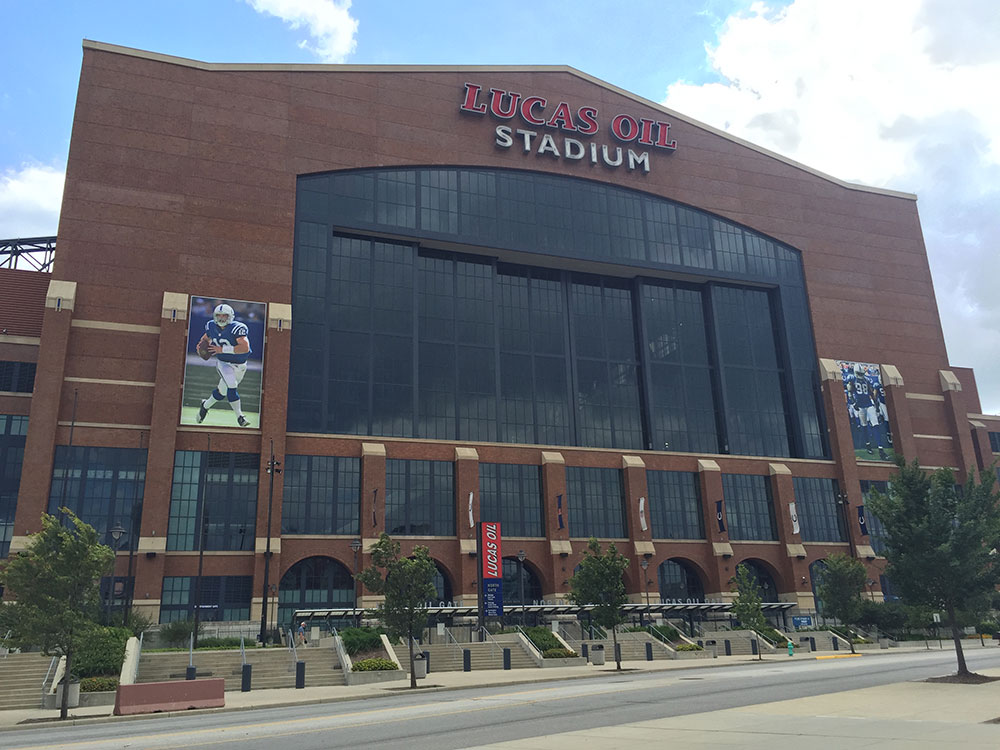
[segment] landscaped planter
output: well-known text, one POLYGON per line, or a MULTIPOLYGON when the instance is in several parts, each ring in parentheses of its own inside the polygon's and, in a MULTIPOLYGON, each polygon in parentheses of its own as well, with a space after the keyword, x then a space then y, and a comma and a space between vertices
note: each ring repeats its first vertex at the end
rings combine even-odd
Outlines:
MULTIPOLYGON (((42 705, 46 708, 51 708, 60 709, 62 705, 62 693, 65 683, 60 683, 54 693, 45 692, 42 705)), ((67 708, 77 708, 80 704, 80 685, 79 681, 70 683, 67 708)))
POLYGON ((357 672, 350 671, 345 673, 345 680, 348 685, 360 685, 373 684, 403 679, 408 677, 408 673, 402 670, 388 670, 357 672))
POLYGON ((703 650, 699 651, 674 651, 674 658, 678 660, 696 659, 711 658, 711 651, 707 650, 703 650))
POLYGON ((543 658, 541 661, 541 667, 544 668, 567 667, 586 666, 587 660, 578 656, 579 657, 563 658, 543 658))
POLYGON ((79 705, 81 707, 93 706, 114 705, 115 701, 116 691, 99 691, 97 692, 81 692, 80 696, 79 705))

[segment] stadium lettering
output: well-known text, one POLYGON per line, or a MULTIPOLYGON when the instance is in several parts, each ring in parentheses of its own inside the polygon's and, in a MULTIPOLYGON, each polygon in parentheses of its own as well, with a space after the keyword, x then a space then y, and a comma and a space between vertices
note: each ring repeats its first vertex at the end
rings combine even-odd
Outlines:
MULTIPOLYGON (((553 104, 543 97, 495 88, 485 90, 478 84, 466 83, 460 111, 475 115, 489 115, 498 120, 507 121, 518 118, 530 128, 520 128, 504 124, 496 126, 495 143, 498 147, 508 149, 518 143, 522 144, 524 152, 615 168, 625 165, 630 170, 650 171, 649 152, 582 141, 579 137, 596 135, 600 129, 598 108, 587 105, 573 109, 568 102, 562 101, 553 104), (557 139, 553 134, 531 129, 536 127, 552 129, 569 134, 557 139)), ((677 149, 677 140, 670 138, 670 122, 645 118, 637 118, 622 112, 611 119, 610 131, 613 137, 624 144, 633 144, 672 151, 677 149)))

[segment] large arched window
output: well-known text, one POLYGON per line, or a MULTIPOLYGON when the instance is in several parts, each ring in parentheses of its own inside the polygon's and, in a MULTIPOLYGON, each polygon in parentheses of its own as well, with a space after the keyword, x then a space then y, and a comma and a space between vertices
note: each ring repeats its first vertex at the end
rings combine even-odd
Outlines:
POLYGON ((739 564, 748 568, 753 575, 761 591, 762 602, 778 602, 778 589, 774 577, 766 565, 762 561, 751 559, 746 559, 739 564))
POLYGON ((542 599, 542 589, 540 580, 530 564, 526 561, 522 564, 515 558, 504 558, 502 562, 503 578, 502 588, 505 607, 536 603, 542 599), (523 601, 521 597, 522 583, 523 581, 523 601))
POLYGON ((697 572, 691 564, 681 559, 670 559, 661 563, 658 569, 659 589, 661 600, 680 600, 685 601, 689 599, 700 601, 704 599, 704 587, 697 572))
POLYGON ((355 582, 349 570, 338 561, 327 557, 310 557, 295 563, 282 577, 279 585, 278 600, 278 627, 287 628, 292 622, 292 618, 296 609, 340 607, 353 607, 355 603, 355 582))
POLYGON ((442 602, 451 602, 453 599, 453 590, 450 579, 447 573, 439 564, 435 562, 436 570, 433 582, 435 590, 435 604, 442 602))

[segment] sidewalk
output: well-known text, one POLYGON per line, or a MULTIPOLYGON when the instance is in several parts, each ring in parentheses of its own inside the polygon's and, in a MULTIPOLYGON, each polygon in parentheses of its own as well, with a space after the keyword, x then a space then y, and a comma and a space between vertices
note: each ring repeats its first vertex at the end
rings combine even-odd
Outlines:
MULTIPOLYGON (((769 734, 771 743, 786 730, 799 738, 811 727, 824 736, 823 723, 841 717, 893 719, 901 722, 928 715, 948 717, 947 721, 985 721, 1000 716, 1000 682, 978 686, 907 683, 796 700, 631 725, 633 730, 655 732, 657 745, 664 741, 666 732, 678 732, 674 738, 690 743, 689 733, 703 722, 705 732, 743 732, 755 727, 782 725, 783 731, 769 734)), ((410 694, 408 679, 362 686, 335 686, 225 692, 226 707, 199 711, 234 711, 283 706, 339 702, 410 694)), ((618 675, 613 661, 600 666, 461 672, 433 672, 419 682, 419 694, 468 688, 536 683, 553 680, 578 679, 618 675)), ((664 672, 717 667, 762 664, 758 658, 745 655, 692 660, 622 661, 623 670, 648 672, 664 672)), ((762 663, 779 664, 828 658, 890 658, 894 655, 926 650, 921 646, 874 651, 854 657, 848 652, 798 653, 794 656, 766 654, 762 663)), ((58 719, 58 709, 22 709, 0 711, 0 731, 46 725, 58 719)), ((112 716, 113 705, 72 708, 67 724, 138 720, 169 715, 165 713, 123 717, 112 716)), ((608 747, 614 746, 616 733, 627 729, 621 726, 589 731, 588 739, 593 741, 596 732, 608 732, 608 747)), ((1000 747, 1000 725, 992 727, 990 748, 1000 747)), ((557 736, 575 744, 582 738, 571 733, 557 736)), ((719 737, 713 743, 750 745, 719 737)), ((982 674, 1000 674, 1000 670, 984 670, 982 674)), ((552 742, 537 747, 557 747, 552 742)), ((527 743, 517 747, 535 747, 527 743)))

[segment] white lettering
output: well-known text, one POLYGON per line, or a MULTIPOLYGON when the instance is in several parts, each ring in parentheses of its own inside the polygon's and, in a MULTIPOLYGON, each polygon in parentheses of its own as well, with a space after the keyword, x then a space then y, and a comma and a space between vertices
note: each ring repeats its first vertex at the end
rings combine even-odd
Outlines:
POLYGON ((564 154, 566 158, 577 160, 582 159, 585 153, 585 148, 583 143, 575 139, 569 138, 565 138, 564 143, 564 154))
POLYGON ((602 154, 603 160, 606 165, 616 167, 621 165, 623 160, 622 150, 621 147, 616 147, 616 161, 612 161, 609 156, 608 145, 602 145, 602 154))
POLYGON ((644 173, 649 173, 650 169, 648 152, 643 152, 640 154, 636 154, 632 149, 628 149, 628 170, 634 170, 637 166, 642 165, 644 173))
POLYGON ((511 136, 512 130, 509 126, 499 125, 496 128, 496 145, 504 148, 508 148, 512 146, 513 140, 511 136))
POLYGON ((523 129, 516 129, 516 134, 522 137, 524 142, 524 151, 528 153, 531 149, 531 139, 537 135, 537 132, 523 129))
POLYGON ((542 139, 538 149, 538 154, 550 153, 557 158, 561 155, 560 154, 553 137, 553 136, 547 133, 542 136, 542 139))

